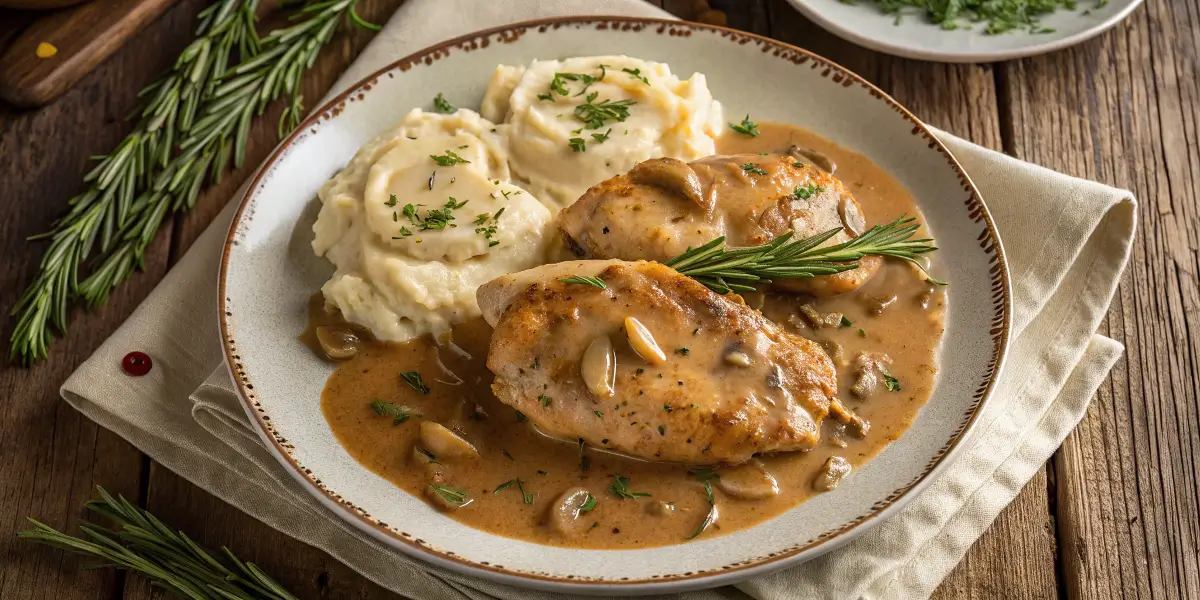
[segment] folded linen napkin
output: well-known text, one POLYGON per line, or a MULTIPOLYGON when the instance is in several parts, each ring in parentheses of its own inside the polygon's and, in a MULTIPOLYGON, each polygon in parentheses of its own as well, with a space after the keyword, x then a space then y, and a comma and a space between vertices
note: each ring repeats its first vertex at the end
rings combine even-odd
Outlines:
MULTIPOLYGON (((1095 334, 1129 256, 1135 225, 1136 203, 1129 192, 1055 173, 937 132, 978 185, 993 214, 1008 253, 1014 289, 1014 337, 1008 365, 973 438, 950 469, 901 512, 850 543, 811 562, 738 584, 739 591, 757 598, 918 598, 927 596, 1079 422, 1093 394, 1123 350, 1119 343, 1095 334)), ((414 599, 473 598, 548 598, 552 595, 511 588, 437 568, 385 547, 326 510, 285 472, 263 445, 248 421, 225 368, 215 319, 195 319, 217 308, 216 274, 224 237, 236 203, 232 201, 137 311, 62 387, 63 398, 90 418, 122 436, 163 465, 273 527, 325 551, 385 587, 414 599), (134 349, 150 353, 157 367, 146 377, 130 378, 120 372, 121 356, 134 349)), ((477 29, 531 18, 569 14, 665 15, 640 0, 563 0, 552 3, 512 0, 479 3, 468 0, 408 0, 330 92, 331 96, 391 61, 433 43, 477 29)), ((687 599, 722 598, 738 593, 727 588, 686 594, 687 599)))

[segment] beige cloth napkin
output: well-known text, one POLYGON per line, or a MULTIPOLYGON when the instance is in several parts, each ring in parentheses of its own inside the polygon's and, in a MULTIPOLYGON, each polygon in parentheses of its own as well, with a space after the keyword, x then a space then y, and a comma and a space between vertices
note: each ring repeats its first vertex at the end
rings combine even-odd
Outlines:
MULTIPOLYGON (((1095 334, 1129 255, 1136 221, 1135 201, 1129 192, 1051 172, 939 133, 979 186, 994 215, 1010 260, 1015 300, 1014 338, 1007 368, 970 444, 951 468, 900 513, 841 548, 808 563, 738 584, 739 591, 757 598, 922 598, 929 594, 1079 422, 1093 394, 1124 349, 1115 341, 1095 334)), ((163 465, 273 527, 325 551, 385 587, 417 600, 548 598, 553 595, 516 589, 436 568, 385 547, 336 517, 298 486, 268 452, 247 421, 224 365, 214 312, 217 306, 216 274, 224 238, 235 202, 231 203, 133 315, 62 387, 63 398, 90 418, 122 436, 163 465), (150 353, 156 367, 147 377, 131 378, 119 371, 121 356, 134 349, 150 353)), ((408 0, 333 89, 331 95, 395 59, 436 42, 477 29, 536 17, 583 13, 663 16, 660 11, 639 0, 569 0, 550 3, 515 0, 408 0)), ((739 596, 738 591, 728 588, 685 594, 688 600, 739 596)))

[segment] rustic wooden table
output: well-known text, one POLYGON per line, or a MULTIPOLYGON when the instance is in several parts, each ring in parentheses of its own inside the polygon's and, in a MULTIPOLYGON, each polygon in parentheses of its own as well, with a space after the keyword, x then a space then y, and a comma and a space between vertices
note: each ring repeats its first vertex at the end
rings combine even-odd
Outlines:
MULTIPOLYGON (((1113 31, 1066 51, 1002 64, 948 65, 904 60, 860 49, 823 32, 780 0, 712 1, 728 13, 730 26, 771 36, 827 56, 868 78, 928 122, 975 142, 1057 170, 1129 189, 1141 200, 1140 228, 1131 263, 1101 331, 1127 345, 1127 354, 1101 388, 1082 423, 946 579, 936 595, 943 598, 1200 598, 1200 334, 1200 151, 1200 0, 1149 0, 1113 31)), ((0 598, 133 599, 162 596, 140 579, 106 571, 76 572, 77 559, 15 540, 27 514, 61 528, 73 528, 97 483, 128 496, 208 546, 227 546, 260 565, 303 598, 388 598, 389 594, 324 554, 264 526, 149 460, 128 443, 80 416, 58 398, 58 386, 127 316, 213 218, 251 168, 246 167, 202 195, 194 211, 168 221, 150 248, 144 269, 95 312, 75 311, 69 336, 54 343, 50 359, 30 368, 5 366, 0 376, 4 399, 0 408, 0 598)), ((203 0, 183 0, 55 104, 36 112, 19 112, 0 107, 0 238, 6 260, 0 266, 1 307, 8 308, 32 277, 44 244, 24 240, 48 228, 80 186, 89 155, 106 152, 126 134, 137 91, 165 68, 188 41, 203 0)), ((304 97, 318 99, 370 39, 364 31, 338 36, 305 80, 304 97)), ((275 145, 274 115, 260 120, 249 146, 247 164, 254 165, 275 145)), ((402 0, 362 0, 361 13, 381 23, 402 0)), ((664 0, 665 8, 687 17, 692 1, 664 0)))

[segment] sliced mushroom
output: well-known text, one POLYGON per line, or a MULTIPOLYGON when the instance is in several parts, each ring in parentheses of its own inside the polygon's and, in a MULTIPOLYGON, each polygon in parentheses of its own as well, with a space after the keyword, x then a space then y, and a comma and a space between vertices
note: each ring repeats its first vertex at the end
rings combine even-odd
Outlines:
POLYGON ((839 215, 844 227, 856 237, 862 234, 866 229, 866 221, 860 207, 849 194, 841 196, 838 208, 839 215))
POLYGON ((629 342, 637 354, 652 365, 660 365, 666 362, 666 356, 647 327, 634 317, 626 317, 624 323, 629 342))
POLYGON ((712 202, 705 199, 702 185, 699 178, 690 165, 683 161, 672 158, 660 158, 641 162, 629 172, 630 179, 635 183, 651 185, 676 193, 695 203, 707 212, 712 209, 712 202))
POLYGON ((873 314, 877 315, 881 314, 892 304, 896 301, 897 297, 895 294, 887 293, 882 294, 873 294, 865 296, 862 300, 863 305, 873 314))
POLYGON ((842 345, 838 342, 834 340, 819 340, 818 343, 825 351, 830 358, 836 363, 841 364, 845 358, 842 345))
POLYGON ((663 501, 646 502, 646 512, 657 517, 670 517, 675 515, 677 511, 677 508, 674 503, 663 501))
POLYGON ((457 434, 442 425, 432 421, 422 421, 420 427, 420 438, 423 446, 437 457, 447 459, 478 458, 479 454, 475 447, 457 434))
POLYGON ((568 490, 559 496, 550 508, 548 519, 549 524, 553 530, 565 535, 576 534, 587 529, 587 519, 580 519, 580 515, 590 511, 589 504, 594 505, 596 501, 587 489, 576 487, 568 490))
POLYGON ((917 293, 916 299, 919 306, 923 309, 927 309, 931 306, 933 297, 936 290, 935 286, 929 285, 918 294, 917 293))
POLYGON ((851 392, 861 398, 868 398, 876 393, 881 384, 881 375, 886 372, 886 366, 891 363, 891 359, 885 354, 875 354, 863 352, 857 355, 853 362, 853 368, 856 375, 856 381, 851 387, 851 392))
POLYGON ((611 397, 614 393, 616 358, 614 348, 608 335, 601 335, 591 341, 585 351, 580 363, 581 375, 586 386, 591 393, 602 398, 611 397))
POLYGON ((821 492, 830 491, 836 488, 845 477, 850 474, 852 467, 845 459, 839 456, 832 456, 824 463, 813 482, 813 489, 821 492))
POLYGON ((314 333, 322 350, 331 360, 347 360, 357 355, 362 340, 354 331, 347 327, 334 325, 317 326, 314 333))
POLYGON ((718 470, 719 477, 716 481, 717 487, 726 494, 738 498, 750 500, 761 500, 779 494, 779 486, 777 480, 767 471, 762 463, 757 460, 734 467, 718 470))
POLYGON ((836 164, 824 154, 816 150, 793 145, 788 149, 787 153, 793 156, 804 160, 823 170, 832 175, 836 172, 836 164))
POLYGON ((843 317, 842 313, 837 312, 825 313, 818 312, 812 304, 804 304, 799 307, 799 311, 803 314, 809 323, 815 328, 835 328, 840 326, 843 317))

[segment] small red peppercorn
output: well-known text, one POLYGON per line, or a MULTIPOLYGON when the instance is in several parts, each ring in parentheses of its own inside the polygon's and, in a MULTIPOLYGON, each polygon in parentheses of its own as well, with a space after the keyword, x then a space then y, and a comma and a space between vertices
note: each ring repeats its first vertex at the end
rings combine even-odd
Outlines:
POLYGON ((151 357, 143 352, 136 351, 126 354, 122 361, 122 368, 127 375, 138 377, 146 375, 152 369, 153 363, 151 357))

